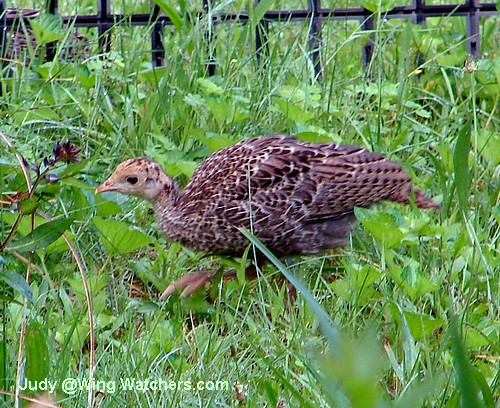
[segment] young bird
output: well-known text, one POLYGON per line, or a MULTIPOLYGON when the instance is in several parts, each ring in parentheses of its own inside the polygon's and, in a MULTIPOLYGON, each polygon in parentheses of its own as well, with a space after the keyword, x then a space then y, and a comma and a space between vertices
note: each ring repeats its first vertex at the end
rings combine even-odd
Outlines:
MULTIPOLYGON (((408 205, 411 200, 420 209, 440 209, 438 205, 412 184, 410 177, 401 166, 379 154, 368 151, 361 147, 331 143, 307 143, 286 135, 272 135, 247 139, 213 153, 197 167, 191 180, 183 191, 158 163, 144 157, 127 160, 120 164, 109 178, 97 188, 96 193, 115 191, 143 198, 153 203, 159 226, 168 237, 188 247, 208 253, 237 257, 242 255, 249 243, 238 229, 243 228, 250 230, 278 257, 314 254, 347 244, 350 235, 355 206, 366 207, 383 199, 408 205)), ((187 296, 203 286, 214 277, 214 273, 196 272, 186 275, 169 286, 160 298, 165 298, 178 289, 183 289, 182 296, 187 296)))

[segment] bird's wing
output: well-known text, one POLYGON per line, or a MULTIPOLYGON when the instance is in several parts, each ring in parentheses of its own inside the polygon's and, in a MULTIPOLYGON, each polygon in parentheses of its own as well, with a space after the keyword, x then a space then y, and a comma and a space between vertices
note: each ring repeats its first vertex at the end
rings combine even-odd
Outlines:
POLYGON ((276 135, 250 139, 218 151, 205 160, 197 169, 184 193, 187 201, 198 202, 210 202, 248 201, 252 206, 264 209, 266 213, 277 211, 289 211, 306 214, 311 222, 334 218, 353 211, 354 206, 366 206, 383 199, 390 199, 398 189, 411 182, 410 177, 400 165, 387 159, 380 154, 370 152, 358 146, 327 144, 313 144, 302 142, 290 137, 276 135))
POLYGON ((184 192, 184 199, 193 201, 208 200, 247 200, 255 191, 268 188, 275 183, 279 183, 279 168, 282 168, 282 172, 287 172, 286 166, 290 159, 280 160, 281 157, 289 156, 290 150, 297 141, 290 137, 279 135, 248 139, 217 151, 211 155, 198 166, 184 192))
POLYGON ((399 164, 389 160, 380 154, 370 152, 357 146, 330 144, 313 144, 299 143, 293 146, 293 150, 287 154, 273 155, 260 162, 251 173, 250 183, 253 201, 266 207, 273 206, 282 211, 291 208, 295 213, 304 213, 304 221, 317 222, 335 219, 352 212, 355 206, 366 207, 378 201, 386 199, 397 201, 397 194, 406 186, 411 187, 411 178, 399 164))
POLYGON ((396 193, 407 185, 411 186, 411 179, 401 165, 388 159, 380 154, 371 152, 356 146, 340 145, 321 145, 320 149, 324 156, 318 159, 314 157, 311 162, 311 169, 308 174, 316 188, 316 193, 311 203, 311 219, 321 219, 329 214, 336 215, 352 211, 355 206, 366 207, 380 200, 395 200, 396 193))

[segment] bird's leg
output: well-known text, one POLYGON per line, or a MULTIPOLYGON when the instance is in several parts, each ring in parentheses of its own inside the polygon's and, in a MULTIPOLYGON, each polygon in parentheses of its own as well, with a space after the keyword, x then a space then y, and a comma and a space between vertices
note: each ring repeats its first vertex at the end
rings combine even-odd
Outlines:
MULTIPOLYGON (((283 280, 287 282, 287 299, 286 308, 288 312, 290 312, 294 303, 295 303, 297 296, 297 291, 294 285, 289 281, 282 275, 283 280)), ((296 263, 296 258, 286 257, 283 262, 288 269, 294 269, 298 273, 298 267, 296 263)))
MULTIPOLYGON (((213 280, 217 274, 217 272, 203 270, 191 272, 183 276, 179 279, 169 285, 161 295, 159 300, 164 300, 178 290, 182 290, 180 297, 183 298, 191 295, 205 286, 205 285, 213 280)), ((255 265, 251 264, 245 269, 246 277, 250 279, 255 279, 257 276, 257 269, 255 265)), ((232 269, 222 274, 222 279, 227 280, 236 278, 236 269, 232 269)))
POLYGON ((288 294, 286 307, 288 311, 290 311, 297 298, 297 291, 294 285, 290 282, 288 282, 287 287, 287 294, 288 294))
POLYGON ((176 290, 182 290, 180 297, 186 297, 192 294, 203 287, 215 277, 216 272, 209 271, 203 270, 199 270, 201 271, 191 272, 183 276, 179 279, 169 285, 164 292, 160 295, 160 300, 163 300, 168 297, 172 295, 176 290))

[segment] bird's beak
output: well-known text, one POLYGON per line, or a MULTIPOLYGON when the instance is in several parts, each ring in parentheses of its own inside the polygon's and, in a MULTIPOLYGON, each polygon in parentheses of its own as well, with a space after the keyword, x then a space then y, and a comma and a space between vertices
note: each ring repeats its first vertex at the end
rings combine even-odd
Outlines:
POLYGON ((97 188, 95 191, 96 195, 97 194, 104 192, 117 190, 115 185, 112 181, 108 179, 99 186, 97 188))

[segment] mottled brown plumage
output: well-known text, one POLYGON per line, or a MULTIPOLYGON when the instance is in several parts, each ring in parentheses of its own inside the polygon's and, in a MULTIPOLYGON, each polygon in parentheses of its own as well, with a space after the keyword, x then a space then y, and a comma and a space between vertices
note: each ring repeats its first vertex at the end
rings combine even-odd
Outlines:
MULTIPOLYGON (((160 165, 146 158, 131 159, 120 164, 112 175, 95 191, 116 191, 141 197, 153 203, 160 227, 166 235, 186 246, 212 254, 239 256, 246 250, 248 242, 238 229, 242 227, 250 230, 272 251, 279 257, 316 253, 346 244, 350 233, 354 206, 367 207, 381 199, 409 205, 411 196, 418 207, 425 209, 436 209, 440 207, 412 185, 410 177, 399 164, 389 160, 381 154, 370 152, 361 147, 328 143, 306 143, 286 135, 274 135, 248 139, 215 152, 199 165, 185 190, 181 191, 175 181, 163 171, 160 165)), ((171 286, 168 295, 177 287, 186 287, 191 282, 171 286)))

